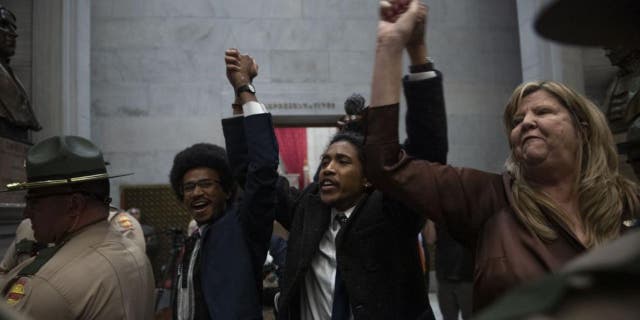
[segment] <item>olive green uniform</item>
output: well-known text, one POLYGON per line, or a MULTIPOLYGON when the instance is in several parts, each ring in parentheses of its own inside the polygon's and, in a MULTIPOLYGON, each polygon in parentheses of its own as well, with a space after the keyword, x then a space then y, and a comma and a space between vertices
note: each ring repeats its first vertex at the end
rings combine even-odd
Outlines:
POLYGON ((488 308, 475 319, 481 320, 540 319, 579 319, 583 320, 598 319, 638 319, 640 315, 640 229, 629 232, 620 238, 608 244, 594 249, 589 253, 577 258, 567 265, 561 272, 547 276, 540 280, 513 291, 488 308))
POLYGON ((5 285, 3 291, 7 303, 18 311, 23 312, 35 319, 126 319, 141 320, 153 318, 153 294, 154 286, 152 270, 143 250, 110 227, 108 221, 102 221, 86 227, 73 235, 43 264, 44 251, 52 248, 41 250, 39 255, 22 263, 10 273, 12 281, 5 285), (20 274, 33 272, 35 268, 35 273, 28 275, 20 274))

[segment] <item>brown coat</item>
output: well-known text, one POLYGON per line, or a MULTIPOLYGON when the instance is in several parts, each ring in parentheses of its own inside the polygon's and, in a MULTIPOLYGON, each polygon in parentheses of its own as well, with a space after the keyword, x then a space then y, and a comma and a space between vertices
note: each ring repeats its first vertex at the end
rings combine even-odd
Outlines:
POLYGON ((402 151, 398 143, 398 105, 376 108, 370 108, 366 115, 366 168, 368 177, 378 189, 417 210, 426 214, 427 218, 446 226, 452 235, 462 243, 471 248, 475 255, 474 286, 474 310, 485 307, 506 291, 520 283, 535 279, 560 267, 586 249, 563 223, 550 218, 551 226, 558 234, 558 238, 551 242, 543 241, 530 231, 519 221, 514 212, 511 186, 512 178, 507 174, 499 175, 466 168, 456 168, 411 158, 402 151))

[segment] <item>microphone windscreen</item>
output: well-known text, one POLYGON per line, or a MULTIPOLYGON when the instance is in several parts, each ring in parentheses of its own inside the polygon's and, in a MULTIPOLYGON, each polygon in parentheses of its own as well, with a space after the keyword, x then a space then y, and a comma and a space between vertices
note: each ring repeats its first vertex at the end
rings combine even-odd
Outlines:
POLYGON ((363 96, 359 94, 353 93, 344 103, 344 108, 347 115, 360 115, 363 110, 365 106, 365 100, 363 96))

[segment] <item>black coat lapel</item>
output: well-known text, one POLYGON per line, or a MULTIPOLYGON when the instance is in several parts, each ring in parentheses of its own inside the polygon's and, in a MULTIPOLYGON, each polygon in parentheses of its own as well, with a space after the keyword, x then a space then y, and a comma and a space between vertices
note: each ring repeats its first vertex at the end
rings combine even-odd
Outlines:
POLYGON ((357 220, 359 215, 364 211, 368 212, 371 210, 370 205, 371 194, 366 194, 358 203, 349 217, 345 225, 341 227, 336 237, 336 248, 340 247, 345 238, 345 234, 348 234, 350 228, 355 224, 357 220))
POLYGON ((301 262, 303 266, 309 265, 313 257, 319 249, 319 244, 325 232, 328 230, 331 218, 331 209, 323 203, 318 195, 314 194, 308 197, 306 205, 304 206, 306 209, 304 213, 303 226, 303 250, 301 262))

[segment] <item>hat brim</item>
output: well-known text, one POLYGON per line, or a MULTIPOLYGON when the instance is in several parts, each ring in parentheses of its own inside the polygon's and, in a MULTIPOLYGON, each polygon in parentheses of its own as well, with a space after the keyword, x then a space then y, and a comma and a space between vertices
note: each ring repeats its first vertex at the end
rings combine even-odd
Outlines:
POLYGON ((536 18, 535 29, 544 38, 574 45, 615 47, 622 45, 628 47, 640 47, 640 5, 634 0, 603 1, 599 0, 558 0, 545 7, 536 18))
POLYGON ((6 189, 0 190, 0 192, 12 192, 32 189, 65 185, 74 184, 84 182, 114 178, 132 175, 135 173, 129 173, 113 175, 110 175, 106 173, 102 173, 100 174, 90 175, 63 179, 47 180, 28 182, 23 182, 11 183, 6 185, 6 189))

